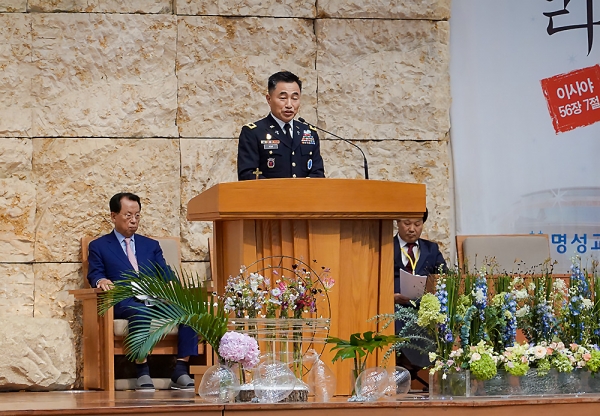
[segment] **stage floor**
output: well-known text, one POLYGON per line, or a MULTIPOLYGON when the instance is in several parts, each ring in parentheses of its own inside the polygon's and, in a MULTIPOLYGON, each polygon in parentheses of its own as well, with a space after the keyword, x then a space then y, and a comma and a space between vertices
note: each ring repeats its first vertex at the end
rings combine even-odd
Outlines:
POLYGON ((193 392, 161 391, 150 393, 132 392, 69 391, 65 392, 12 392, 0 393, 0 415, 106 415, 125 414, 148 415, 166 415, 239 416, 315 416, 320 415, 343 416, 364 415, 367 411, 370 416, 397 416, 399 411, 409 411, 411 416, 439 416, 441 410, 445 416, 503 416, 526 415, 563 416, 567 415, 588 416, 596 416, 600 414, 600 395, 538 397, 534 396, 507 399, 495 398, 474 398, 455 400, 430 400, 422 396, 410 396, 405 400, 390 402, 356 403, 348 403, 344 397, 329 403, 233 404, 222 405, 206 404, 193 392))

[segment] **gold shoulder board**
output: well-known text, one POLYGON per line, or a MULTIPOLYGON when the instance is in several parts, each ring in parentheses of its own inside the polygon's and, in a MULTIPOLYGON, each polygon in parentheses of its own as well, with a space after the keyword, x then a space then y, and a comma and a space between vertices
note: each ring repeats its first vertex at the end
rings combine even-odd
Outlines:
POLYGON ((253 129, 257 127, 254 123, 249 123, 245 125, 247 127, 251 129, 253 129))

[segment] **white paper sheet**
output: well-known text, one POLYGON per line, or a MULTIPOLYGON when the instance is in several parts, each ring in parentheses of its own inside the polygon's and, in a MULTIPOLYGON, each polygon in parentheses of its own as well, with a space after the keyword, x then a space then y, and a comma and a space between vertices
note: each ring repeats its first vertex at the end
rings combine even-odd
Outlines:
POLYGON ((421 297, 424 293, 427 281, 427 277, 425 276, 414 275, 405 271, 400 268, 400 291, 402 295, 406 296, 410 299, 417 299, 421 297))

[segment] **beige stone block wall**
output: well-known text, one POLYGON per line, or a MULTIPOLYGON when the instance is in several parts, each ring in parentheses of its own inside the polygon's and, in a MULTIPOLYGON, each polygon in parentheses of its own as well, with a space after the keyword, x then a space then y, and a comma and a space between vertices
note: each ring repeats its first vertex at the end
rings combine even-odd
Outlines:
MULTIPOLYGON (((2 89, 0 96, 0 137, 25 137, 31 135, 33 119, 33 98, 31 94, 31 79, 34 74, 34 66, 31 61, 32 36, 31 29, 31 19, 29 15, 18 13, 0 14, 0 85, 2 89)), ((2 10, 2 0, 0 0, 0 11, 11 10, 10 6, 2 10)))
MULTIPOLYGON (((450 251, 452 228, 451 175, 448 137, 450 109, 448 27, 450 0, 215 0, 28 0, 0 0, 0 316, 65 321, 73 335, 74 358, 61 362, 58 373, 72 374, 74 364, 78 375, 74 387, 81 387, 81 309, 67 291, 84 286, 81 266, 80 237, 95 236, 112 230, 107 200, 116 192, 131 191, 141 195, 143 205, 140 232, 152 236, 181 236, 183 270, 209 278, 208 239, 213 231, 210 223, 186 221, 187 200, 216 184, 236 180, 237 137, 242 125, 264 117, 269 110, 265 100, 267 76, 284 68, 295 72, 304 80, 301 116, 360 145, 368 156, 371 179, 426 183, 430 218, 425 227, 426 236, 440 243, 446 254, 450 251)), ((331 177, 362 178, 362 156, 352 147, 322 133, 326 176, 331 177)), ((44 378, 36 388, 63 386, 44 378)))
POLYGON ((450 98, 448 66, 449 62, 449 22, 386 20, 355 20, 323 19, 316 22, 318 45, 319 125, 325 127, 336 127, 339 135, 348 138, 380 140, 396 139, 405 140, 437 140, 449 131, 449 114, 450 98))
POLYGON ((180 161, 179 140, 167 139, 33 139, 33 171, 37 185, 37 200, 35 261, 40 262, 80 262, 80 239, 84 236, 96 236, 112 230, 108 202, 111 196, 119 192, 127 191, 137 193, 142 201, 142 218, 139 232, 151 236, 179 235, 180 161))
POLYGON ((25 12, 27 7, 27 0, 0 0, 0 13, 9 12, 7 13, 25 12))
POLYGON ((7 319, 13 316, 33 316, 35 289, 33 267, 31 264, 13 264, 1 262, 0 265, 0 318, 7 319))
POLYGON ((159 15, 79 13, 32 14, 32 28, 34 35, 32 42, 33 54, 32 59, 36 69, 32 82, 32 95, 35 102, 33 136, 40 137, 172 137, 177 135, 175 116, 177 105, 177 80, 175 74, 175 54, 177 28, 176 19, 173 15, 159 15))
POLYGON ((451 0, 319 0, 317 14, 321 18, 344 18, 359 19, 363 18, 386 19, 402 19, 447 20, 450 16, 450 8, 451 0))
POLYGON ((155 14, 172 14, 172 0, 69 0, 27 0, 27 7, 29 12, 67 12, 90 13, 132 13, 155 14))
POLYGON ((270 112, 265 98, 267 78, 270 74, 282 70, 289 70, 299 75, 304 82, 302 112, 307 120, 316 116, 317 93, 317 74, 315 62, 317 48, 312 20, 297 19, 206 17, 184 16, 179 18, 177 73, 179 84, 179 107, 177 123, 181 137, 233 138, 238 136, 242 125, 263 117, 270 112))
POLYGON ((315 0, 175 0, 176 8, 176 13, 180 15, 208 15, 231 16, 261 16, 284 17, 293 17, 314 18, 316 9, 315 0))

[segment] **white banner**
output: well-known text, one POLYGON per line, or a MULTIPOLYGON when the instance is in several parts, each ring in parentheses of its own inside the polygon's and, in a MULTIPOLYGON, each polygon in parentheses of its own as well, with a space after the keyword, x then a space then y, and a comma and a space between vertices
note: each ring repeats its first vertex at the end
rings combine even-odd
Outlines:
POLYGON ((451 18, 451 84, 453 101, 451 111, 451 137, 455 178, 456 228, 457 235, 483 234, 549 233, 551 254, 559 263, 556 272, 567 273, 572 255, 578 253, 583 259, 598 258, 600 251, 600 121, 600 107, 595 104, 600 94, 600 82, 587 75, 600 61, 600 0, 453 0, 451 18), (553 122, 550 98, 545 97, 542 80, 552 80, 555 86, 549 88, 554 95, 556 116, 553 122), (585 69, 581 82, 558 76, 585 69))

